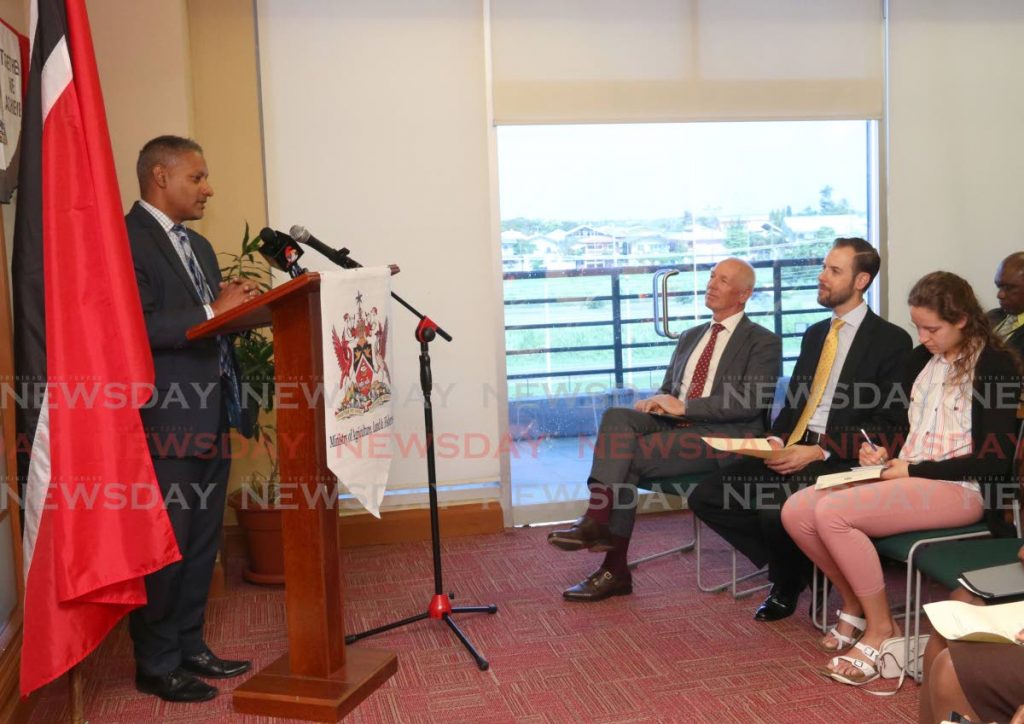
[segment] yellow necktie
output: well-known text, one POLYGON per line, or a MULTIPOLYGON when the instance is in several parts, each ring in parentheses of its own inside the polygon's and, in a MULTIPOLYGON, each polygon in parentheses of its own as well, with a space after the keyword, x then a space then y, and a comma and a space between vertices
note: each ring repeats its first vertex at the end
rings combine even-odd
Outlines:
POLYGON ((998 328, 997 334, 1006 341, 1024 322, 1024 315, 1008 315, 1000 324, 998 328))
POLYGON ((840 328, 846 323, 842 320, 837 318, 832 321, 831 327, 825 339, 817 367, 813 379, 810 394, 796 425, 788 438, 787 447, 798 444, 805 433, 809 421, 813 415, 819 404, 830 376, 838 348, 838 336, 840 328))

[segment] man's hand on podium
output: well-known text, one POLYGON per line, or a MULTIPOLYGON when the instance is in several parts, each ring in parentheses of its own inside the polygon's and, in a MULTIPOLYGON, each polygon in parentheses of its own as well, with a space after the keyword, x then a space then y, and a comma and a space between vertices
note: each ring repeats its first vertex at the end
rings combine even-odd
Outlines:
POLYGON ((255 283, 236 278, 220 282, 220 290, 218 296, 210 305, 215 316, 222 314, 249 301, 260 294, 258 287, 255 283))

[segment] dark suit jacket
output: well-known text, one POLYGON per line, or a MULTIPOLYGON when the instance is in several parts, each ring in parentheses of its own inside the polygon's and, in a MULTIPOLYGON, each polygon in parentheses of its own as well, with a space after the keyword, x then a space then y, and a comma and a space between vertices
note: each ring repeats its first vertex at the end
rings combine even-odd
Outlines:
MULTIPOLYGON (((218 341, 213 338, 190 342, 186 338, 187 329, 207 320, 202 301, 188 272, 163 228, 145 208, 136 203, 125 217, 144 317, 154 362, 156 394, 141 414, 152 454, 157 457, 184 457, 205 453, 214 444, 221 425, 222 408, 218 341)), ((188 234, 194 254, 216 296, 221 277, 214 250, 204 237, 190 230, 188 234)))
MULTIPOLYGON (((1021 360, 1024 360, 1024 325, 1013 332, 1006 341, 1007 346, 1016 351, 1021 360)), ((994 328, 1002 322, 1007 315, 1001 309, 997 308, 988 311, 987 315, 992 326, 994 328)))
MULTIPOLYGON (((830 463, 857 465, 859 447, 863 437, 860 433, 861 427, 891 451, 907 430, 907 400, 901 386, 904 377, 905 363, 912 346, 910 336, 905 331, 868 310, 863 322, 857 330, 839 376, 836 392, 826 423, 826 448, 831 454, 830 463)), ((806 403, 825 338, 831 325, 831 318, 809 326, 802 339, 801 348, 787 391, 785 403, 772 428, 773 434, 785 439, 794 428, 806 403)))
MULTIPOLYGON (((971 425, 972 453, 942 461, 923 461, 909 466, 909 474, 914 477, 955 481, 971 479, 979 483, 986 502, 986 509, 991 512, 1000 506, 1000 497, 1016 489, 1013 466, 1019 424, 1017 412, 1021 386, 1021 378, 1012 352, 985 348, 980 355, 974 371, 971 425)), ((919 346, 913 350, 907 365, 905 389, 909 391, 932 355, 925 347, 919 346)), ((998 517, 987 514, 986 518, 993 529, 1001 533, 998 517)))
MULTIPOLYGON (((709 396, 686 401, 686 417, 694 422, 698 432, 704 427, 718 435, 732 437, 763 435, 773 399, 775 384, 781 373, 782 349, 780 337, 750 320, 744 315, 730 336, 719 362, 709 396)), ((659 392, 678 397, 686 364, 699 341, 712 323, 708 322, 687 330, 680 336, 659 392)))

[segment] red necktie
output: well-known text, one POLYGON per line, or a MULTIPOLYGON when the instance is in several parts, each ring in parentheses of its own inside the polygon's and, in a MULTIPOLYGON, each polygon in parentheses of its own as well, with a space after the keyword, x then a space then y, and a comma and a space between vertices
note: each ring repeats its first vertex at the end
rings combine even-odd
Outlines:
POLYGON ((698 360, 694 373, 687 392, 686 399, 692 399, 701 397, 706 383, 710 364, 719 332, 725 328, 721 323, 714 323, 711 328, 712 332, 707 344, 698 360))

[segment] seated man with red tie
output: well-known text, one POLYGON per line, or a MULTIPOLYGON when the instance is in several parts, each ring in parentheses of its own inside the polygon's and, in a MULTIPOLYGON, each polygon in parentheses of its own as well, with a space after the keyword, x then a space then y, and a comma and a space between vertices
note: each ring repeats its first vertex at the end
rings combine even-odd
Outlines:
POLYGON ((762 435, 781 366, 781 338, 745 317, 744 308, 755 287, 755 270, 743 260, 731 258, 718 263, 711 272, 704 301, 714 319, 690 329, 681 335, 658 394, 636 403, 635 409, 613 408, 606 411, 600 424, 588 485, 591 495, 587 512, 569 528, 549 533, 548 542, 564 551, 588 550, 607 553, 599 570, 562 593, 567 600, 592 602, 632 592, 632 580, 627 564, 627 551, 634 523, 639 480, 715 471, 733 459, 714 452, 701 441, 701 436, 749 437, 762 435))
POLYGON ((789 496, 815 481, 818 476, 857 466, 862 429, 892 453, 907 425, 907 399, 900 386, 912 341, 906 331, 878 317, 868 308, 863 296, 881 267, 878 253, 867 241, 857 238, 838 238, 826 257, 819 278, 817 303, 832 310, 832 317, 807 328, 782 409, 772 427, 773 447, 785 448, 784 454, 766 461, 753 457, 700 483, 688 497, 689 508, 703 521, 758 567, 768 566, 773 589, 754 615, 758 621, 773 621, 792 615, 810 573, 811 564, 786 533, 781 520, 781 506, 789 496))

